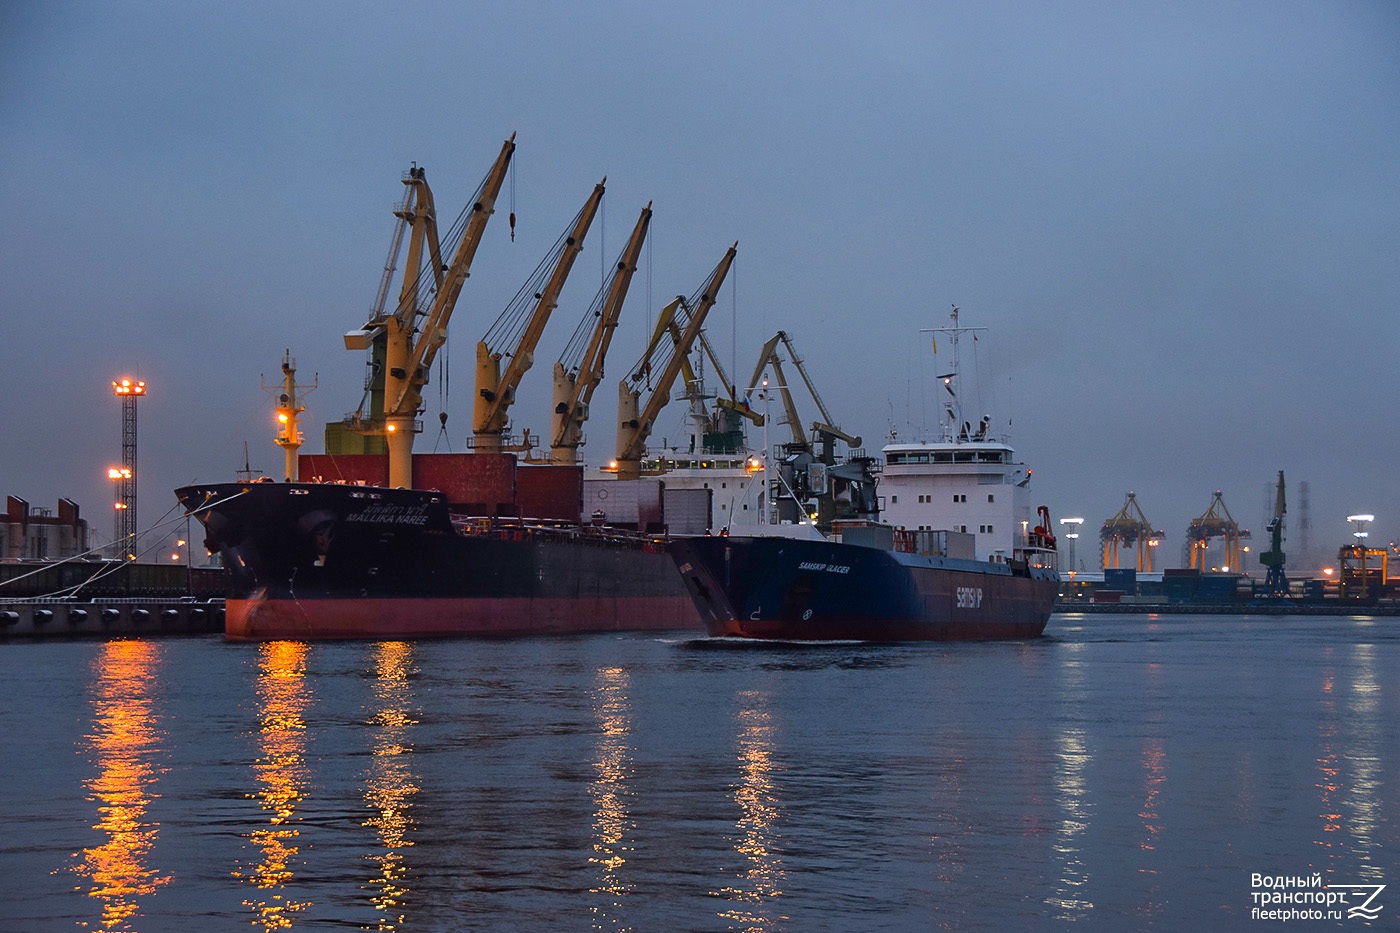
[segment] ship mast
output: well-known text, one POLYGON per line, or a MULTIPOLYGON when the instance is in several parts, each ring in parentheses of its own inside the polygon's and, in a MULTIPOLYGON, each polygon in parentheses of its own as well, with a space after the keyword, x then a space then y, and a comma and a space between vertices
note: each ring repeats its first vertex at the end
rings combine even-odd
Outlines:
POLYGON ((949 396, 940 414, 940 428, 943 441, 967 440, 970 426, 963 421, 961 402, 958 396, 956 383, 960 372, 959 341, 963 334, 979 332, 989 330, 985 327, 959 327, 959 308, 953 304, 950 316, 951 322, 950 326, 940 328, 920 329, 922 333, 932 333, 933 349, 936 357, 938 351, 937 342, 939 334, 947 336, 951 345, 952 368, 938 376, 949 396))
POLYGON ((287 482, 298 482, 298 452, 304 437, 299 430, 299 416, 305 409, 297 395, 298 390, 306 390, 307 394, 317 388, 318 377, 314 377, 311 386, 299 385, 295 381, 296 361, 290 355, 290 351, 286 349, 282 363, 283 381, 281 387, 263 384, 263 390, 275 391, 280 388, 276 408, 279 432, 274 442, 284 450, 285 461, 284 476, 287 482))

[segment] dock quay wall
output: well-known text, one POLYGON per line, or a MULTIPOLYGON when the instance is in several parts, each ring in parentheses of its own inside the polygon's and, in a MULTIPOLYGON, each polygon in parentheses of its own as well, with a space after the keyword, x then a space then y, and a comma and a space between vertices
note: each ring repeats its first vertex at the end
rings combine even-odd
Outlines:
POLYGON ((129 637, 222 633, 224 629, 224 599, 166 598, 138 598, 95 599, 90 601, 59 599, 0 600, 0 640, 129 637))

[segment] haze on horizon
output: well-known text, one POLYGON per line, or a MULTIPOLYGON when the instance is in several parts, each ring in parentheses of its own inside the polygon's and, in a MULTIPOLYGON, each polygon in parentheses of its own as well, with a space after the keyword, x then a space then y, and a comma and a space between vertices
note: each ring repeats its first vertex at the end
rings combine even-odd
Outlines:
MULTIPOLYGON (((103 540, 111 531, 108 465, 119 458, 120 420, 110 381, 131 374, 151 385, 140 409, 141 526, 174 509, 174 486, 230 478, 243 464, 278 473, 270 392, 285 349, 320 387, 307 398, 306 452, 321 451, 320 426, 355 409, 363 389, 364 355, 345 351, 341 335, 363 323, 379 284, 405 168, 425 165, 442 217, 455 217, 508 134, 519 134, 510 201, 519 218, 514 243, 498 209, 453 318, 446 379, 434 373, 417 450, 434 450, 439 405, 456 451, 470 431, 474 344, 605 174, 609 195, 513 411, 514 431, 548 425, 549 368, 647 200, 655 202, 652 236, 593 408, 589 464, 610 458, 615 379, 640 354, 649 318, 673 295, 692 292, 735 239, 740 257, 709 324, 710 337, 746 375, 761 344, 779 328, 791 333, 836 420, 870 447, 925 434, 936 422, 935 366, 927 334, 959 306, 964 324, 990 328, 967 354, 984 407, 1034 472, 1035 501, 1088 520, 1078 556, 1092 569, 1096 527, 1134 490, 1176 566, 1186 526, 1220 489, 1235 518, 1261 536, 1266 492, 1281 469, 1290 480, 1290 543, 1297 546, 1297 482, 1309 482, 1313 549, 1323 555, 1349 540, 1348 513, 1373 512, 1372 543, 1400 540, 1399 439, 1393 423, 1400 243, 1400 7, 1385 2, 1029 6, 994 2, 835 4, 235 4, 23 2, 0 5, 0 279, 5 283, 4 432, 0 490, 45 508, 72 497, 103 540)), ((655 433, 678 437, 684 413, 672 405, 655 433)))

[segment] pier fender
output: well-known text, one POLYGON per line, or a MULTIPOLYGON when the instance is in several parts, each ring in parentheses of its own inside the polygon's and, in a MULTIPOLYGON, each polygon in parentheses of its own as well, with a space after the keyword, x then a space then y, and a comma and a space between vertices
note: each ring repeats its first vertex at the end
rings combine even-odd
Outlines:
POLYGON ((179 615, 179 610, 172 608, 167 608, 161 612, 161 618, 165 621, 174 621, 178 619, 179 615))
POLYGON ((101 619, 105 622, 109 622, 114 621, 120 617, 120 610, 108 607, 101 610, 101 619))
POLYGON ((194 607, 189 610, 189 618, 192 620, 200 620, 204 618, 205 610, 200 607, 194 607))
POLYGON ((131 613, 131 618, 136 621, 145 621, 149 618, 150 612, 144 608, 133 609, 131 613))
POLYGON ((7 626, 16 625, 19 621, 19 613, 11 610, 0 611, 0 625, 7 626))
POLYGON ((70 623, 77 623, 85 621, 88 616, 88 611, 84 609, 75 608, 69 610, 68 619, 70 623))
POLYGON ((51 621, 53 617, 53 610, 45 609, 36 609, 33 614, 32 620, 35 625, 43 624, 51 621))

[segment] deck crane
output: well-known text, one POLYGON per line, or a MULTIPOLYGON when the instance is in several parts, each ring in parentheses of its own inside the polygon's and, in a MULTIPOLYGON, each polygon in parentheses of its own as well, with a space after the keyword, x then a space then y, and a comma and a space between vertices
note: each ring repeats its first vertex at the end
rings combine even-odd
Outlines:
MULTIPOLYGON (((682 360, 680 375, 684 385, 684 396, 690 407, 690 416, 695 425, 695 435, 692 445, 708 453, 739 453, 743 447, 743 431, 738 419, 745 418, 761 427, 764 417, 735 399, 736 387, 731 381, 703 328, 696 339, 696 355, 700 371, 692 363, 688 352, 682 360), (704 383, 703 366, 707 356, 724 390, 725 395, 709 394, 704 383), (706 398, 714 398, 716 411, 712 413, 706 407, 706 398)), ((681 340, 681 327, 674 314, 661 316, 658 322, 670 334, 673 344, 681 340)), ((661 337, 663 332, 659 328, 653 335, 653 346, 661 337)))
POLYGON ((685 324, 679 340, 669 341, 658 338, 671 332, 659 320, 650 345, 637 365, 619 384, 619 425, 616 451, 617 477, 622 480, 639 478, 645 447, 656 417, 669 400, 670 390, 714 303, 737 253, 737 241, 713 271, 706 283, 689 302, 681 295, 663 311, 663 317, 683 312, 685 324), (652 393, 644 407, 640 402, 641 392, 650 384, 652 393), (650 377, 655 367, 661 360, 665 360, 660 374, 653 383, 650 377))
POLYGON ((1153 549, 1157 547, 1163 535, 1163 531, 1155 530, 1146 518, 1136 499, 1135 493, 1130 491, 1127 495, 1123 507, 1111 518, 1105 521, 1100 533, 1103 549, 1103 569, 1116 569, 1119 565, 1119 545, 1136 546, 1136 569, 1140 572, 1153 572, 1153 549))
MULTIPOLYGON (((509 408, 514 401, 519 382, 534 362, 534 352, 543 330, 558 302, 558 298, 598 209, 605 190, 605 178, 599 182, 572 224, 537 269, 535 275, 518 293, 477 346, 477 393, 474 405, 474 446, 477 452, 497 452, 507 448, 503 441, 509 408), (552 258, 553 267, 546 284, 538 286, 552 258), (527 318, 524 311, 532 300, 535 306, 527 318), (509 360, 503 371, 501 363, 508 356, 509 360)), ((528 437, 523 448, 529 450, 528 437)))
POLYGON ((1205 570, 1206 556, 1211 538, 1220 537, 1224 539, 1225 555, 1222 571, 1240 571, 1240 540, 1250 538, 1249 531, 1239 527, 1224 504, 1221 491, 1216 490, 1208 510, 1189 524, 1187 534, 1190 551, 1189 566, 1193 569, 1205 570))
POLYGON ((771 366, 793 437, 790 447, 817 455, 818 461, 830 465, 835 462, 834 441, 839 439, 852 448, 858 448, 862 442, 861 437, 848 434, 832 424, 832 419, 821 397, 806 370, 803 360, 797 353, 789 335, 779 330, 762 348, 750 382, 748 398, 758 391, 764 369, 771 366), (786 348, 790 361, 796 369, 818 410, 821 420, 812 422, 811 433, 821 440, 821 452, 815 451, 801 422, 777 349, 779 342, 786 348))
POLYGON ((362 408, 343 422, 346 431, 385 437, 389 456, 389 485, 399 487, 412 487, 412 451, 415 435, 422 430, 417 417, 422 409, 421 391, 438 350, 446 341, 447 327, 503 183, 516 144, 512 133, 458 222, 462 230, 451 263, 443 262, 432 195, 422 168, 415 165, 403 180, 409 189, 396 216, 400 219, 375 308, 365 326, 344 336, 347 349, 372 351, 375 367, 369 394, 374 400, 367 418, 362 408), (391 314, 385 311, 389 283, 404 234, 409 231, 409 253, 397 306, 391 314))
POLYGON ((650 201, 642 211, 631 237, 619 257, 612 274, 599 292, 599 296, 590 307, 569 345, 554 366, 554 420, 550 459, 556 463, 573 464, 578 463, 578 449, 582 443, 583 426, 587 419, 592 395, 603 376, 605 358, 633 275, 636 271, 652 214, 650 201), (580 354, 578 350, 590 320, 595 320, 588 343, 580 354))
POLYGON ((1284 471, 1279 471, 1272 516, 1267 526, 1270 537, 1270 548, 1259 555, 1259 562, 1268 569, 1264 586, 1264 595, 1270 597, 1285 597, 1290 594, 1285 569, 1286 558, 1282 548, 1286 508, 1284 471))

